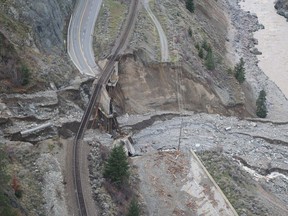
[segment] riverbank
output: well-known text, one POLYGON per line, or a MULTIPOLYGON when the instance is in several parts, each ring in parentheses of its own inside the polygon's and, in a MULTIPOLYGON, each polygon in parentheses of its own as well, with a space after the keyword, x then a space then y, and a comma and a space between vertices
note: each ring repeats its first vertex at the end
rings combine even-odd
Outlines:
MULTIPOLYGON (((248 89, 251 88, 252 94, 256 100, 259 92, 263 89, 266 91, 267 95, 268 119, 274 121, 287 121, 288 117, 288 112, 286 108, 288 107, 288 103, 287 99, 283 93, 280 89, 263 71, 260 67, 260 63, 254 51, 255 46, 259 43, 257 39, 254 38, 254 34, 264 26, 259 23, 257 15, 247 11, 242 10, 239 5, 240 1, 238 0, 231 1, 226 1, 228 9, 227 10, 231 20, 231 23, 228 40, 229 40, 228 53, 230 59, 238 59, 243 58, 245 62, 246 74, 246 79, 247 83, 244 83, 244 88, 248 89)), ((267 63, 273 65, 274 58, 272 59, 266 59, 267 63)))
POLYGON ((244 1, 240 3, 242 9, 246 11, 257 14, 258 19, 260 23, 264 26, 264 28, 254 33, 254 37, 258 40, 258 44, 256 46, 259 51, 263 54, 256 57, 259 59, 259 66, 270 79, 280 88, 284 95, 288 98, 288 88, 287 84, 288 80, 288 57, 286 52, 288 49, 288 25, 285 19, 277 14, 277 12, 274 7, 274 0, 255 0, 253 1, 244 1))

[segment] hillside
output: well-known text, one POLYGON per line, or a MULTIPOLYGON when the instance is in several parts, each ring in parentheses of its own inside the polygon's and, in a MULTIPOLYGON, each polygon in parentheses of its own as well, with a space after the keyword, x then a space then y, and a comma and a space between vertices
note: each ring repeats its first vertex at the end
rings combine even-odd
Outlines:
POLYGON ((45 1, 23 1, 1 0, 0 11, 0 28, 1 38, 4 43, 0 42, 6 47, 0 46, 3 54, 0 64, 2 69, 1 74, 1 87, 4 92, 8 89, 16 91, 20 91, 40 89, 44 89, 48 87, 50 82, 55 82, 56 85, 63 86, 64 83, 67 83, 69 75, 75 72, 73 67, 68 60, 65 47, 66 33, 71 11, 74 3, 72 0, 66 1, 55 0, 45 1), (23 64, 29 71, 29 85, 22 86, 23 77, 23 64), (6 71, 4 68, 10 68, 6 71), (67 78, 62 79, 63 76, 67 78))
MULTIPOLYGON (((194 0, 194 11, 188 11, 185 0, 144 0, 138 5, 132 31, 127 35, 127 43, 116 58, 119 79, 115 85, 100 86, 105 90, 104 100, 110 96, 108 117, 100 110, 93 110, 81 143, 84 149, 79 160, 85 168, 82 174, 87 182, 83 187, 91 198, 89 202, 102 215, 126 215, 131 199, 137 198, 141 215, 237 215, 288 215, 288 184, 287 147, 288 101, 276 84, 269 79, 258 66, 260 52, 257 48, 258 41, 254 37, 254 33, 264 28, 255 14, 241 10, 238 0, 194 0), (130 179, 121 186, 108 181, 103 175, 103 170, 112 147, 120 144, 131 144, 127 159, 129 163, 130 179), (257 105, 256 101, 261 90, 265 90, 267 97, 264 102, 269 114, 263 119, 256 116, 257 105), (236 71, 244 71, 245 79, 238 81, 236 71), (242 58, 245 65, 239 66, 242 58)), ((69 188, 75 174, 69 171, 73 164, 70 159, 74 154, 74 139, 96 82, 101 76, 92 78, 80 73, 67 54, 67 31, 71 15, 77 4, 77 0, 0 0, 0 198, 0 215, 40 215, 63 216, 76 214, 75 188, 69 188)), ((84 28, 79 30, 79 35, 86 32, 93 40, 93 47, 96 63, 101 67, 112 58, 126 19, 132 0, 103 0, 93 33, 84 28)), ((278 0, 275 6, 280 14, 288 18, 288 0, 278 0)), ((85 14, 80 14, 81 22, 85 14)))

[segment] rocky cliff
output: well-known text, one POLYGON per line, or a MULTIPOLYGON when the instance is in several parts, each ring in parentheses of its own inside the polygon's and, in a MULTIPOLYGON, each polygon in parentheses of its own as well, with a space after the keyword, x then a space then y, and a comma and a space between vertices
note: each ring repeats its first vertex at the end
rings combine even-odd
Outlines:
MULTIPOLYGON (((38 49, 45 52, 60 51, 64 50, 63 42, 66 38, 64 28, 69 20, 71 11, 75 0, 69 0, 65 1, 61 0, 39 0, 36 2, 32 0, 1 0, 1 18, 5 20, 9 20, 9 22, 21 25, 26 29, 26 35, 21 35, 27 38, 33 41, 38 49)), ((12 30, 11 27, 4 24, 2 31, 5 29, 9 32, 12 30)), ((27 45, 32 45, 27 40, 27 45)))
POLYGON ((282 16, 286 17, 288 20, 288 0, 277 0, 275 5, 275 9, 277 9, 277 13, 282 16))
MULTIPOLYGON (((20 59, 19 64, 26 66, 30 73, 29 79, 30 85, 35 87, 39 82, 43 83, 54 82, 60 86, 66 81, 73 70, 73 66, 69 65, 67 56, 65 50, 66 31, 75 0, 41 0, 37 1, 29 0, 1 0, 0 9, 0 32, 6 40, 5 44, 9 44, 10 49, 13 50, 13 55, 10 55, 11 59, 20 59)), ((1 79, 6 78, 11 78, 5 81, 9 88, 17 84, 21 84, 21 79, 15 81, 15 76, 12 76, 13 70, 8 68, 5 72, 1 72, 1 79)), ((1 67, 7 67, 7 61, 2 59, 0 62, 1 67)), ((1 52, 7 53, 5 46, 1 46, 1 52)), ((21 74, 20 66, 13 69, 21 74)), ((42 87, 47 85, 40 85, 42 87)))

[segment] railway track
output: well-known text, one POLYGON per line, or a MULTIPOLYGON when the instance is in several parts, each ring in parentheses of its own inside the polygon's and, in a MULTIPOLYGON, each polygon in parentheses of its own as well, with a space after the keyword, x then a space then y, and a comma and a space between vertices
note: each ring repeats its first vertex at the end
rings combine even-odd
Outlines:
POLYGON ((73 181, 74 187, 77 207, 79 216, 87 216, 87 208, 84 197, 85 195, 83 192, 82 187, 80 171, 80 162, 79 157, 80 153, 81 145, 80 143, 84 135, 85 130, 89 121, 92 111, 99 108, 99 104, 101 92, 102 88, 105 88, 113 71, 113 67, 120 50, 122 49, 126 42, 130 31, 133 25, 134 20, 136 16, 138 4, 139 4, 139 0, 132 0, 132 4, 133 4, 130 8, 130 16, 127 18, 125 30, 120 37, 118 45, 115 51, 112 55, 108 63, 103 70, 102 75, 93 89, 92 94, 87 107, 81 120, 81 122, 75 137, 73 144, 73 159, 72 157, 73 181))

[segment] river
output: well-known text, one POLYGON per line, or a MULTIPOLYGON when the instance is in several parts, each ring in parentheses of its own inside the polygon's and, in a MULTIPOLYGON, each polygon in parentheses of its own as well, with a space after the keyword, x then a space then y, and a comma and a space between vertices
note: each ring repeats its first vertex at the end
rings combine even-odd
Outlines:
POLYGON ((285 18, 277 14, 274 8, 274 0, 246 0, 240 3, 241 8, 246 11, 257 14, 259 23, 264 25, 265 29, 258 31, 254 33, 254 37, 258 40, 259 44, 256 46, 261 53, 263 54, 258 56, 259 62, 259 66, 263 71, 282 91, 287 99, 288 97, 288 33, 288 23, 285 18))

